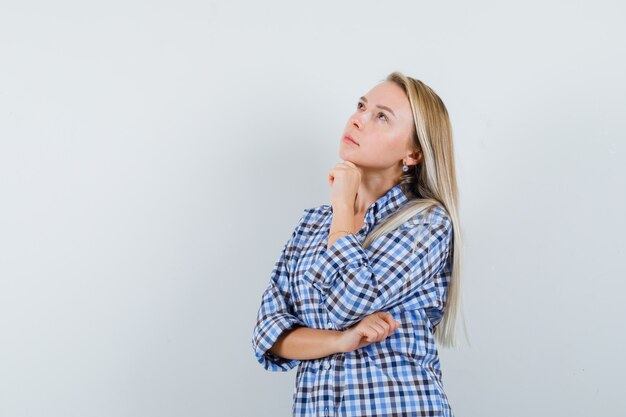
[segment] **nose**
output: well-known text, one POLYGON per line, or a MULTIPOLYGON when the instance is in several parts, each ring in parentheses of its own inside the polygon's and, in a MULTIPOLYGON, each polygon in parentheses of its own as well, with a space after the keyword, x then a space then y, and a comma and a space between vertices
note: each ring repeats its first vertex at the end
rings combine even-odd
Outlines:
POLYGON ((354 126, 358 129, 360 129, 363 125, 363 124, 358 114, 353 115, 353 116, 351 121, 353 125, 354 126))

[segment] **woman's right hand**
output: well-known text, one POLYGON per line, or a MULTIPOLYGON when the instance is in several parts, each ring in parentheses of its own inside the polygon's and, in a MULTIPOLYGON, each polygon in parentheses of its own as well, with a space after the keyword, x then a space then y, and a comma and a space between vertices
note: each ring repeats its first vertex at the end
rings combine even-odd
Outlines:
POLYGON ((359 322, 350 328, 342 332, 339 338, 338 347, 341 352, 350 352, 368 345, 372 343, 381 341, 385 339, 394 331, 399 327, 399 323, 394 319, 390 313, 386 312, 376 312, 364 318, 359 322))

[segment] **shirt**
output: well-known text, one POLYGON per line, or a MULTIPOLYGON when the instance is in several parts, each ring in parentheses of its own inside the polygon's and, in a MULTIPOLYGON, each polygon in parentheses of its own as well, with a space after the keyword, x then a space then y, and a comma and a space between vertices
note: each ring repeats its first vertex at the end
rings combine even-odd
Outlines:
POLYGON ((262 295, 252 339, 252 346, 257 360, 267 371, 287 371, 297 366, 292 415, 300 417, 317 416, 453 416, 443 385, 438 354, 434 339, 435 326, 441 321, 452 267, 449 255, 453 237, 451 219, 441 204, 427 212, 423 211, 412 217, 395 230, 377 238, 364 250, 361 245, 368 233, 377 224, 403 206, 409 200, 398 183, 366 209, 364 226, 356 234, 341 235, 330 248, 326 248, 333 210, 330 204, 305 209, 295 229, 286 243, 270 275, 269 283, 262 295), (268 351, 283 332, 301 326, 320 329, 345 330, 376 311, 387 311, 401 324, 388 338, 349 352, 342 352, 311 360, 284 359, 268 351))

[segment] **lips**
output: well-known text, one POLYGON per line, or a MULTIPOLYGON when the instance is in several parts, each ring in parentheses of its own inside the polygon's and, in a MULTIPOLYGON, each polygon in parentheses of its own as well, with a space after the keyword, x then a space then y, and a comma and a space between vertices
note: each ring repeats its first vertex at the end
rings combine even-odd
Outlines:
POLYGON ((346 135, 345 134, 344 139, 351 141, 356 144, 358 145, 358 142, 351 137, 352 136, 346 135))

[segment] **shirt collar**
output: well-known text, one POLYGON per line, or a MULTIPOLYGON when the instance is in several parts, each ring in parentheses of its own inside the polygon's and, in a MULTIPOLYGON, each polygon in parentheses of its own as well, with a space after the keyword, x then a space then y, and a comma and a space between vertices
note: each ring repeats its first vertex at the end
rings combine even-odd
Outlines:
POLYGON ((372 211, 375 221, 374 223, 378 223, 390 215, 402 206, 408 199, 404 193, 400 184, 396 184, 381 197, 373 203, 373 205, 368 208, 368 212, 366 212, 366 217, 370 216, 369 211, 372 211))

